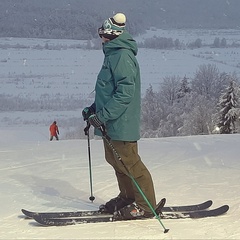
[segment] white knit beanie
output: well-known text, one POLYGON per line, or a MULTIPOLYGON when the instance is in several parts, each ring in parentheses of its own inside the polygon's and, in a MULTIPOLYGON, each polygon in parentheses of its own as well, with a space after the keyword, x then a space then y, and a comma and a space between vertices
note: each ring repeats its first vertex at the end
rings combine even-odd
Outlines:
POLYGON ((122 34, 125 29, 126 17, 123 13, 117 13, 111 18, 107 18, 109 19, 105 20, 101 28, 98 29, 99 36, 102 37, 102 36, 107 38, 111 40, 122 34))

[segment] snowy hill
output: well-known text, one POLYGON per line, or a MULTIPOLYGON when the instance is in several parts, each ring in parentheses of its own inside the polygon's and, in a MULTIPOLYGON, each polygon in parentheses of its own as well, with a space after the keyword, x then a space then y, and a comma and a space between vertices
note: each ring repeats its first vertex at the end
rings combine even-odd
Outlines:
POLYGON ((102 140, 91 140, 91 145, 93 176, 93 192, 96 199, 92 204, 89 200, 90 193, 89 186, 89 174, 87 148, 87 140, 65 140, 49 142, 42 134, 42 129, 34 128, 30 129, 18 128, 0 130, 0 152, 1 160, 0 167, 1 211, 0 239, 149 239, 240 239, 239 223, 240 207, 240 163, 239 159, 240 153, 240 135, 216 135, 150 139, 140 139, 139 144, 139 149, 142 159, 151 171, 155 186, 157 200, 167 197, 167 205, 192 204, 210 199, 214 201, 213 208, 228 203, 230 207, 229 213, 219 217, 193 220, 189 219, 181 220, 163 220, 164 225, 171 230, 168 234, 164 234, 161 226, 157 220, 153 220, 91 224, 86 224, 64 227, 40 227, 32 220, 25 219, 21 212, 21 208, 40 211, 77 210, 98 209, 99 204, 103 203, 118 194, 114 172, 104 159, 102 140))

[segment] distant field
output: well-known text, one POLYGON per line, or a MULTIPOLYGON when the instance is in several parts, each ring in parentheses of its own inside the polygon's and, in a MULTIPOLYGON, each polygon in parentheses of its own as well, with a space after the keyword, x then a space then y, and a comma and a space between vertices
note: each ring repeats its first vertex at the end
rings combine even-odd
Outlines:
MULTIPOLYGON (((90 93, 94 90, 95 80, 101 66, 103 58, 102 50, 86 50, 69 48, 78 44, 87 44, 83 41, 69 40, 30 39, 6 38, 0 38, 0 45, 8 44, 16 47, 14 48, 0 48, 0 94, 7 94, 11 96, 19 96, 36 99, 44 95, 48 94, 50 98, 57 95, 61 98, 72 97, 88 97, 90 93), (67 46, 59 50, 37 49, 32 48, 35 46, 44 46, 47 44, 50 46, 67 46), (29 48, 16 48, 17 44, 29 48)), ((192 78, 199 65, 204 64, 216 64, 221 72, 235 72, 239 77, 240 73, 240 48, 214 48, 206 47, 192 50, 171 50, 139 49, 138 58, 141 67, 142 81, 142 92, 144 93, 150 84, 157 88, 163 77, 175 75, 182 77, 186 76, 192 78)), ((148 37, 159 36, 177 38, 182 42, 187 43, 195 40, 198 38, 202 39, 204 45, 213 43, 215 37, 226 38, 229 44, 240 42, 240 31, 233 30, 159 30, 157 31, 149 31, 145 35, 135 38, 139 42, 148 37)))
MULTIPOLYGON (((96 78, 102 64, 103 58, 102 50, 86 50, 69 47, 78 44, 87 44, 83 42, 71 40, 21 39, 0 38, 0 46, 10 46, 0 48, 0 97, 4 96, 8 98, 12 97, 30 100, 39 100, 43 99, 48 101, 60 99, 68 101, 68 99, 87 99, 92 100, 96 78), (67 47, 57 50, 41 49, 37 49, 32 46, 43 45, 55 46, 60 45, 67 47), (18 48, 17 44, 27 48, 18 48)), ((238 77, 240 76, 240 48, 215 48, 206 47, 192 50, 171 50, 139 49, 138 58, 141 67, 142 85, 142 95, 150 84, 158 91, 159 85, 164 77, 176 75, 176 76, 192 78, 200 65, 205 64, 215 64, 221 72, 231 73, 235 72, 238 77)), ((205 30, 201 32, 198 31, 182 30, 175 31, 161 30, 157 31, 152 31, 143 36, 136 38, 138 42, 147 37, 158 36, 172 37, 174 39, 178 38, 184 42, 196 40, 198 37, 204 39, 203 43, 208 44, 213 43, 215 37, 225 37, 229 43, 234 42, 238 42, 240 38, 240 31, 227 30, 213 31, 205 30)), ((28 124, 35 121, 27 121, 22 115, 11 117, 13 114, 0 113, 0 124, 4 125, 8 124, 28 124)), ((45 125, 49 118, 45 113, 39 116, 39 112, 35 117, 45 125)), ((72 111, 71 114, 55 114, 61 119, 73 118, 75 114, 72 111)), ((56 112, 60 113, 63 109, 56 107, 56 112)), ((79 109, 76 113, 76 117, 79 118, 79 109)), ((81 110, 81 103, 79 107, 81 110)))
MULTIPOLYGON (((48 93, 50 98, 57 94, 62 98, 73 96, 80 96, 87 97, 94 89, 95 81, 103 60, 103 55, 101 50, 86 50, 78 49, 56 50, 0 49, 0 57, 6 61, 0 61, 0 94, 7 94, 13 96, 20 96, 36 99, 48 93)), ((199 65, 204 64, 216 64, 221 72, 235 72, 240 75, 240 48, 213 49, 214 48, 203 48, 191 50, 167 50, 139 49, 138 59, 141 67, 142 83, 142 92, 151 84, 157 88, 163 77, 175 75, 182 77, 186 76, 192 78, 199 65)))

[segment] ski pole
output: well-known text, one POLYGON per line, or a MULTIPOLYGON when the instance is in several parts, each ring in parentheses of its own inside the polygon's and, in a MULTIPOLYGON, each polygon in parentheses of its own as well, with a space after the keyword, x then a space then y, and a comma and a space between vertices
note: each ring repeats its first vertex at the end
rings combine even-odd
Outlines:
POLYGON ((142 196, 145 201, 148 205, 152 212, 158 220, 161 225, 163 228, 164 229, 164 233, 166 233, 170 230, 166 228, 162 222, 160 217, 156 212, 151 204, 148 200, 146 196, 137 182, 127 168, 123 161, 121 157, 118 153, 113 145, 110 141, 112 139, 107 135, 104 124, 100 128, 101 131, 104 139, 105 139, 108 145, 110 146, 118 160, 121 162, 128 175, 131 179, 142 196))
POLYGON ((84 129, 85 135, 87 135, 88 145, 88 154, 89 164, 89 168, 90 184, 90 191, 91 197, 90 195, 89 200, 93 202, 95 199, 95 197, 93 195, 92 177, 92 170, 91 161, 91 157, 90 142, 89 129, 91 125, 87 122, 87 126, 84 129))

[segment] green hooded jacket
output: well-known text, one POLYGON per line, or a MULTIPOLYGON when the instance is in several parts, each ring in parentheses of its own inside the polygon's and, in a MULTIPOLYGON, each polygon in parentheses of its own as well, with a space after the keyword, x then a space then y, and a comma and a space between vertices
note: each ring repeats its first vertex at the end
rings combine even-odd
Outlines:
MULTIPOLYGON (((95 98, 96 114, 100 121, 105 124, 107 133, 112 140, 127 141, 137 141, 140 137, 140 120, 141 96, 140 73, 139 66, 135 56, 137 55, 137 45, 128 32, 124 31, 121 35, 114 39, 103 44, 103 51, 105 56, 103 64, 97 78, 95 89, 95 98)), ((99 130, 95 129, 95 134, 101 136, 102 135, 99 130)))

